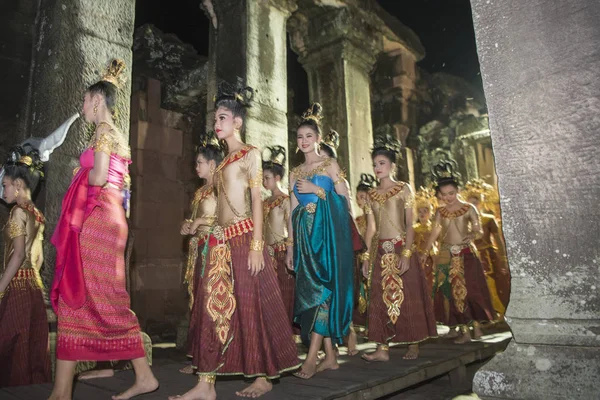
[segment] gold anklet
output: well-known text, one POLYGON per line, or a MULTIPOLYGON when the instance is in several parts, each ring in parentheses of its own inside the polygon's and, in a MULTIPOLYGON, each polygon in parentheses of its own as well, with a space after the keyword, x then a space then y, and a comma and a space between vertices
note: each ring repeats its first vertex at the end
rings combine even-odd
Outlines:
POLYGON ((214 374, 202 374, 198 376, 198 382, 205 382, 209 384, 215 384, 216 380, 216 375, 214 374))
POLYGON ((470 330, 468 326, 466 325, 461 325, 459 329, 461 333, 465 334, 470 333, 470 330))
POLYGON ((385 344, 381 344, 378 346, 378 350, 387 351, 389 351, 389 345, 385 344))

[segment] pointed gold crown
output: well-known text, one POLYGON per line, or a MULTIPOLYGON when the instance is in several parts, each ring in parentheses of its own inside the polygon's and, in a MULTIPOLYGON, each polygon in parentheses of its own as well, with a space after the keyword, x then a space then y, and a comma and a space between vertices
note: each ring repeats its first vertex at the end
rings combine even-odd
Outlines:
POLYGON ((122 72, 125 70, 126 66, 123 60, 117 59, 113 59, 108 66, 105 72, 102 77, 102 81, 110 82, 118 88, 122 86, 123 81, 122 76, 122 72))
POLYGON ((480 200, 486 208, 490 208, 499 203, 499 195, 496 188, 491 185, 487 184, 484 180, 480 179, 473 179, 465 184, 464 190, 461 196, 467 200, 472 197, 480 199, 480 200))
POLYGON ((417 210, 421 208, 426 208, 431 207, 436 209, 438 204, 434 189, 430 186, 426 187, 421 186, 415 194, 415 202, 417 210))
POLYGON ((276 164, 282 166, 284 166, 286 159, 286 152, 284 147, 276 145, 277 146, 270 146, 265 149, 267 156, 265 157, 263 152, 263 162, 268 163, 276 164))

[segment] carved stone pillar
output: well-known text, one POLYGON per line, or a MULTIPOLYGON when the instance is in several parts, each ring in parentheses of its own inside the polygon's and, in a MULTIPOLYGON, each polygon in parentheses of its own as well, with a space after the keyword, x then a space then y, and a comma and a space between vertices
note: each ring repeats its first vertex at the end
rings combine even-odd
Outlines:
POLYGON ((258 146, 279 145, 288 148, 287 131, 287 94, 286 23, 289 16, 297 8, 294 0, 214 0, 213 2, 204 2, 206 11, 212 22, 210 30, 210 46, 207 97, 207 129, 212 130, 214 122, 214 100, 219 82, 224 81, 235 84, 239 80, 255 90, 253 105, 249 108, 246 123, 245 141, 258 146), (212 5, 210 9, 206 7, 207 3, 212 5))
POLYGON ((600 352, 600 245, 600 210, 598 203, 600 160, 597 153, 600 136, 600 119, 595 117, 600 107, 600 82, 598 76, 600 29, 600 3, 592 0, 565 0, 559 4, 552 0, 490 2, 485 0, 471 0, 480 63, 490 120, 490 126, 501 198, 503 225, 512 277, 512 294, 506 315, 514 336, 506 351, 490 361, 475 376, 473 388, 480 397, 490 399, 597 399, 599 394, 600 352))
MULTIPOLYGON (((56 128, 70 116, 82 108, 84 92, 88 86, 99 80, 104 69, 112 58, 119 58, 125 61, 127 68, 124 73, 127 78, 125 85, 121 88, 117 99, 118 117, 116 122, 122 133, 129 136, 129 118, 131 87, 132 53, 135 0, 109 0, 98 2, 67 0, 58 1, 42 0, 39 8, 36 44, 34 50, 35 63, 32 80, 32 98, 29 131, 31 136, 45 136, 56 128)), ((72 171, 78 164, 78 158, 90 138, 90 133, 86 124, 80 119, 71 128, 64 144, 53 153, 46 171, 45 212, 48 223, 46 238, 49 239, 60 213, 62 198, 72 178, 72 171)), ((42 272, 44 283, 49 286, 53 277, 55 253, 54 247, 45 240, 45 267, 42 272)))
POLYGON ((347 170, 349 183, 353 189, 357 186, 361 173, 371 173, 372 165, 369 154, 373 141, 373 129, 371 119, 370 72, 375 62, 377 53, 381 50, 381 36, 350 7, 331 8, 318 6, 310 2, 303 2, 302 7, 290 19, 288 28, 291 34, 293 50, 299 55, 299 60, 308 74, 310 100, 322 103, 324 110, 324 130, 335 129, 340 135, 340 146, 338 150, 341 166, 347 170))

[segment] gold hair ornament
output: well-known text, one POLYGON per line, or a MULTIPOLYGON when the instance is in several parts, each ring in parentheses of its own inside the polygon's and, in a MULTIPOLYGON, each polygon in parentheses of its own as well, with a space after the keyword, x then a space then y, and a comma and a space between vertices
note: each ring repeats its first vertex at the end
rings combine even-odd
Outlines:
POLYGON ((124 61, 120 59, 113 59, 108 66, 101 80, 104 81, 109 82, 119 88, 122 86, 124 80, 122 76, 123 71, 125 70, 126 66, 124 61))

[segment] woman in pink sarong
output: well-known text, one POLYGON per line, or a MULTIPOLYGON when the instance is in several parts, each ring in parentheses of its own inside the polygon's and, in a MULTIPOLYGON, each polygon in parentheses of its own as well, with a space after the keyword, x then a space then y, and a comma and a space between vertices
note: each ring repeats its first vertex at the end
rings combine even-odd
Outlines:
POLYGON ((80 157, 80 165, 63 200, 61 216, 51 241, 57 248, 56 268, 51 294, 52 305, 58 317, 57 342, 57 363, 55 385, 49 400, 71 399, 74 372, 77 361, 103 361, 131 359, 136 373, 136 379, 133 386, 112 399, 128 399, 134 396, 156 390, 158 383, 151 370, 145 356, 139 324, 135 315, 130 309, 130 299, 126 289, 124 253, 128 233, 125 212, 129 177, 130 151, 125 137, 115 128, 112 116, 117 92, 118 76, 125 67, 121 61, 113 60, 103 80, 89 87, 85 95, 83 114, 87 122, 94 123, 96 128, 90 144, 80 157))

